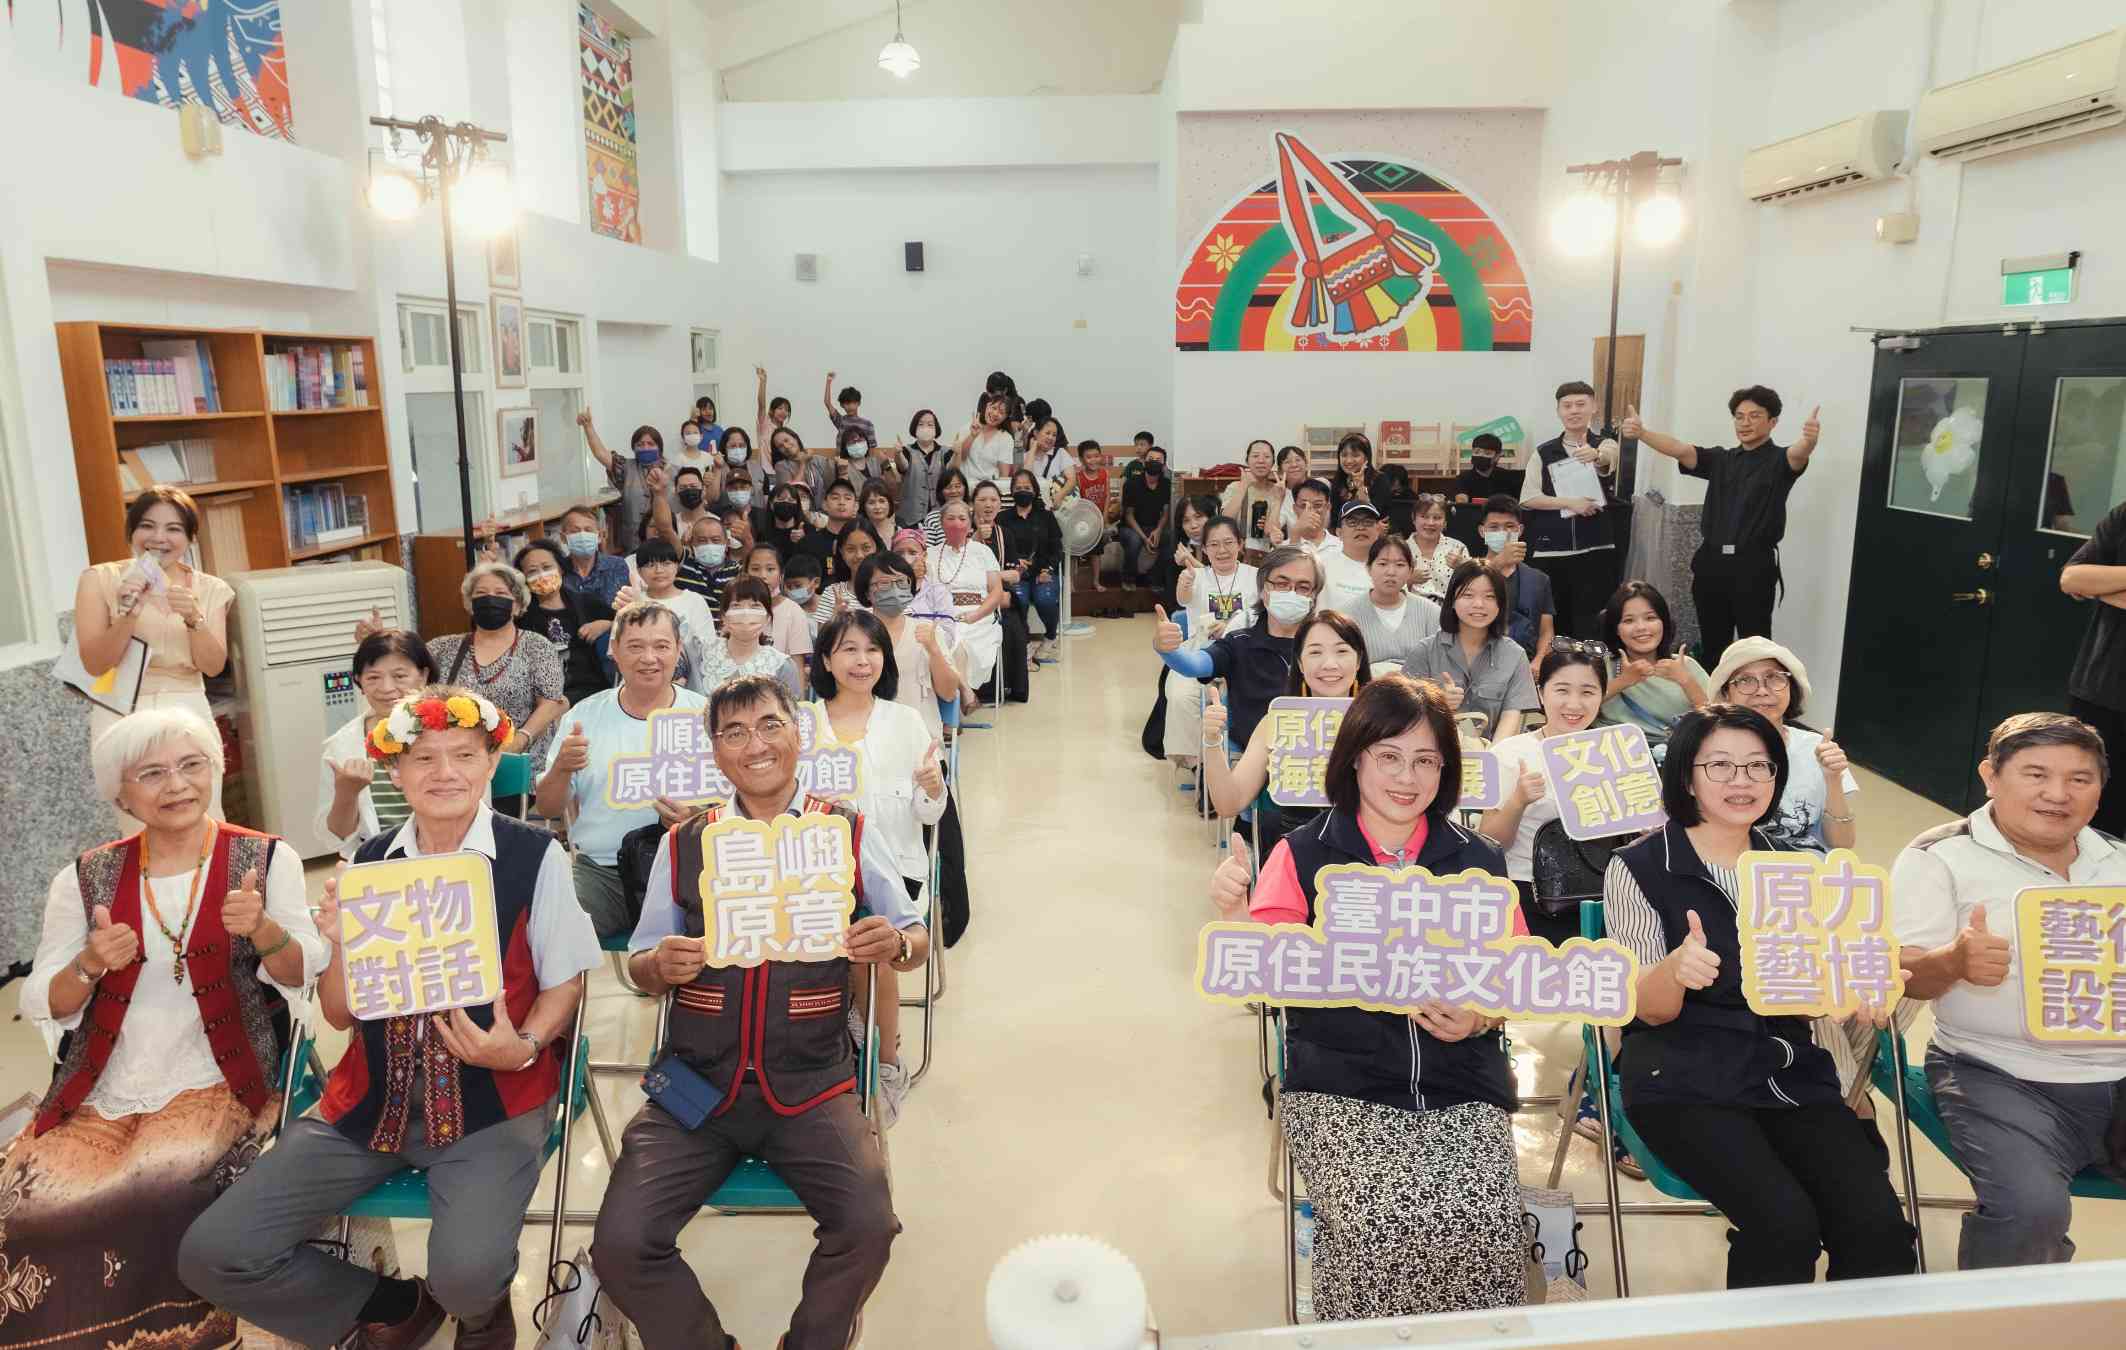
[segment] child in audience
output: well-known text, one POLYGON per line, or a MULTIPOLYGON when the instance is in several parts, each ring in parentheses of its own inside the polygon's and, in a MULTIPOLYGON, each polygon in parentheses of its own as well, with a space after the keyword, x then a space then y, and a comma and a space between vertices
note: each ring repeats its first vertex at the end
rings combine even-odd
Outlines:
POLYGON ((700 431, 701 439, 700 444, 705 447, 720 447, 725 428, 719 422, 714 400, 707 396, 701 396, 695 401, 693 417, 700 431))
POLYGON ((838 538, 828 573, 829 584, 815 601, 812 612, 815 633, 838 614, 859 606, 853 587, 854 576, 865 560, 885 551, 884 541, 868 520, 852 520, 844 526, 838 538))
POLYGON ((823 587, 824 570, 819 556, 807 551, 786 554, 782 561, 783 597, 802 611, 807 627, 807 651, 820 626, 812 619, 812 609, 823 587))
POLYGON ((845 386, 836 394, 832 394, 836 373, 830 370, 826 375, 823 403, 838 436, 837 444, 846 447, 852 433, 863 442, 865 456, 876 450, 878 443, 875 426, 871 420, 861 414, 862 395, 855 386, 845 386))
POLYGON ((767 392, 767 373, 764 366, 755 365, 757 393, 756 440, 759 444, 772 447, 775 433, 783 429, 791 416, 792 406, 788 398, 780 396, 769 399, 767 392))
POLYGON ((639 546, 632 558, 635 580, 615 597, 615 612, 640 599, 657 600, 679 615, 682 627, 682 647, 691 651, 715 635, 716 627, 711 607, 706 597, 697 590, 683 590, 677 585, 682 564, 678 552, 667 539, 652 537, 639 546))

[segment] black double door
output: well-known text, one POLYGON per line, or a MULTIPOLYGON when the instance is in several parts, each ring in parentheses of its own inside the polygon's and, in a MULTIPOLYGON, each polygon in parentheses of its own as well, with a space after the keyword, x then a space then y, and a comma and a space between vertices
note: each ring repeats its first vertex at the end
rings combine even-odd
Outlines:
POLYGON ((2082 321, 1877 336, 1841 675, 1837 736, 1854 760, 1946 807, 1968 812, 1984 798, 1975 770, 1990 728, 2014 712, 2065 709, 2066 678, 2090 611, 2058 590, 2060 570, 2104 515, 2126 495, 2126 321, 2082 321))

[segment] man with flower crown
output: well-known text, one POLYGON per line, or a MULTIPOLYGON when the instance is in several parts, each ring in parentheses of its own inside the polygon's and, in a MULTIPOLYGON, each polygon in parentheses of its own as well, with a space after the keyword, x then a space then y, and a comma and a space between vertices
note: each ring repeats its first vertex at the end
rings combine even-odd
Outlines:
POLYGON ((405 794, 413 814, 402 828, 372 837, 356 853, 357 864, 471 851, 490 862, 502 961, 501 996, 490 1005, 356 1022, 350 1013, 334 882, 328 882, 317 924, 334 949, 317 989, 325 1018, 334 1028, 356 1030, 325 1087, 318 1117, 293 1122, 276 1146, 190 1228, 179 1249, 180 1271, 188 1287, 264 1329, 307 1345, 359 1344, 379 1350, 424 1345, 448 1315, 457 1318, 456 1347, 513 1347, 517 1330, 507 1294, 517 1267, 521 1221, 542 1168, 544 1144, 567 1058, 565 1042, 581 995, 581 976, 602 959, 595 934, 575 895, 566 851, 547 833, 494 813, 487 788, 512 727, 490 701, 460 688, 433 687, 402 702, 374 728, 369 748, 405 794), (339 1259, 307 1243, 322 1223, 405 1165, 426 1170, 433 1215, 426 1279, 394 1279, 339 1259))

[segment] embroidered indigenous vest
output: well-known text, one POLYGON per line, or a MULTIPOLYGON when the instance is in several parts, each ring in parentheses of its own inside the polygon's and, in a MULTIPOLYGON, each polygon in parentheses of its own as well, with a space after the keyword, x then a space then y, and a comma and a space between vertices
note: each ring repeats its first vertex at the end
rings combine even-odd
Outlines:
MULTIPOLYGON (((421 1017, 395 1017, 358 1023, 346 1051, 329 1076, 319 1113, 351 1140, 383 1153, 402 1148, 415 1094, 419 1092, 427 1146, 444 1148, 469 1134, 545 1105, 559 1090, 565 1047, 559 1037, 523 1071, 493 1071, 461 1063, 434 1033, 420 1034, 421 1017)), ((554 844, 552 835, 497 814, 492 818, 496 855, 493 865, 498 931, 503 959, 503 999, 513 1023, 521 1027, 540 991, 529 936, 532 904, 545 851, 554 844)), ((356 863, 384 860, 398 833, 388 832, 373 837, 356 850, 356 863)), ((469 1018, 484 1030, 494 1026, 491 1005, 464 1009, 469 1018)))
MULTIPOLYGON (((715 1114, 729 1110, 751 1070, 767 1103, 779 1115, 794 1116, 855 1087, 855 1064, 847 1026, 849 961, 839 959, 826 962, 770 962, 754 967, 706 968, 690 983, 673 991, 669 1046, 725 1094, 715 1114)), ((716 803, 672 830, 673 899, 681 911, 686 936, 703 937, 705 928, 701 887, 703 830, 721 818, 728 804, 716 803)), ((851 823, 853 850, 861 857, 863 818, 850 807, 806 794, 802 813, 839 815, 851 823)), ((859 870, 857 901, 860 913, 864 900, 859 870)))
MULTIPOLYGON (((284 1009, 280 994, 260 978, 257 950, 248 938, 229 936, 221 922, 221 898, 252 868, 265 875, 276 838, 223 823, 201 886, 199 909, 187 939, 183 962, 214 1059, 232 1093, 255 1115, 272 1097, 272 1074, 280 1056, 274 1017, 284 1009)), ((51 1087, 41 1104, 33 1128, 38 1136, 69 1118, 90 1094, 115 1048, 136 986, 141 978, 168 978, 138 962, 108 972, 91 995, 78 1030, 71 1034, 51 1087)), ((109 906, 113 922, 140 929, 145 920, 141 900, 141 834, 85 852, 75 864, 86 917, 93 926, 96 906, 109 906)))

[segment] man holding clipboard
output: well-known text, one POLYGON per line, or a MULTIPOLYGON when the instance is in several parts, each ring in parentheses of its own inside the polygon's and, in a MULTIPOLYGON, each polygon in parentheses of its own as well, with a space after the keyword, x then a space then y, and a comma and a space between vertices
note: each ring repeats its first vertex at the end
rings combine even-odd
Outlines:
POLYGON ((1601 613, 1619 580, 1614 507, 1619 448, 1615 438, 1599 438, 1592 430, 1597 395, 1590 384, 1576 380, 1559 385, 1554 394, 1562 433, 1538 446, 1533 491, 1522 499, 1531 561, 1551 580, 1560 634, 1583 639, 1601 638, 1601 613))

